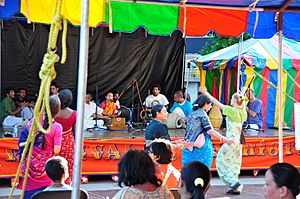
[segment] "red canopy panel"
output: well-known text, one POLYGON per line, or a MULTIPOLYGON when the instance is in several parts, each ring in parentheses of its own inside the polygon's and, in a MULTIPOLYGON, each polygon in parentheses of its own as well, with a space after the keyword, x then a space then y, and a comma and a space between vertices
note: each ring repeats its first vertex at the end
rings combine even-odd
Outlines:
POLYGON ((205 8, 187 7, 181 6, 180 11, 179 28, 188 36, 205 36, 208 32, 212 30, 223 36, 229 36, 236 37, 247 30, 248 15, 248 11, 241 10, 217 9, 209 8, 205 8), (184 28, 184 18, 186 17, 186 25, 184 28), (186 16, 184 13, 186 8, 186 16))

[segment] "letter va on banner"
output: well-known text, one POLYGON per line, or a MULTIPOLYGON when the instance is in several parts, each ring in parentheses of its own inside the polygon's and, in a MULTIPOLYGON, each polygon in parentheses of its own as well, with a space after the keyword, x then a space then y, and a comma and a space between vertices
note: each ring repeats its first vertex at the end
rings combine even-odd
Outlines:
POLYGON ((295 140, 296 150, 300 150, 300 103, 294 103, 294 114, 295 130, 295 140))

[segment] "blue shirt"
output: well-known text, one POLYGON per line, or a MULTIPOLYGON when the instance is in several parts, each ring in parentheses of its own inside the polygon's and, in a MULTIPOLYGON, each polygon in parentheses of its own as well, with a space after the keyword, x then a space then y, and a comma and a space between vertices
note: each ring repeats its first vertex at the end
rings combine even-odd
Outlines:
POLYGON ((191 142, 195 142, 200 133, 204 133, 205 137, 210 137, 206 132, 212 129, 212 125, 211 124, 208 116, 206 112, 201 107, 200 109, 193 111, 187 118, 187 122, 186 131, 185 140, 191 142))
POLYGON ((166 125, 154 119, 147 125, 145 135, 145 140, 155 140, 157 138, 162 138, 170 140, 170 135, 168 133, 168 129, 166 125))
POLYGON ((170 108, 170 112, 172 112, 178 107, 180 107, 184 113, 186 117, 190 115, 192 111, 193 108, 192 103, 186 100, 182 103, 184 104, 177 103, 179 102, 174 102, 174 103, 171 109, 170 108))
POLYGON ((248 102, 250 103, 248 105, 250 110, 256 113, 257 113, 255 117, 251 116, 253 115, 248 114, 248 123, 251 124, 256 124, 261 128, 263 124, 263 110, 262 101, 260 99, 256 99, 252 102, 248 102))

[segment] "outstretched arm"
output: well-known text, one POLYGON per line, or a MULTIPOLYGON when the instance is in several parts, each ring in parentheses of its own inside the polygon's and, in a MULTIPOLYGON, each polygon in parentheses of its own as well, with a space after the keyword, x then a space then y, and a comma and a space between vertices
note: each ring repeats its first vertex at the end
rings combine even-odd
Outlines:
POLYGON ((206 87, 204 86, 200 86, 199 90, 201 93, 206 95, 209 96, 209 97, 214 104, 220 109, 223 109, 224 105, 224 104, 221 103, 215 98, 208 93, 206 87))

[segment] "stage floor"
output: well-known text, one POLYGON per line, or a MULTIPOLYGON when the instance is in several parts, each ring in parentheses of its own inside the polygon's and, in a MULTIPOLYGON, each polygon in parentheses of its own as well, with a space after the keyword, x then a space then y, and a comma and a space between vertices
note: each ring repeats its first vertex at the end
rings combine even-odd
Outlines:
MULTIPOLYGON (((84 139, 89 140, 113 139, 120 138, 124 139, 125 138, 144 138, 145 131, 146 130, 142 128, 135 131, 129 131, 125 130, 119 131, 113 131, 101 129, 96 131, 92 131, 88 132, 89 131, 84 131, 84 139)), ((278 135, 278 130, 272 129, 267 129, 263 132, 259 132, 255 131, 251 133, 252 132, 247 132, 246 131, 245 136, 250 138, 253 137, 277 137, 278 135)), ((185 134, 185 129, 169 129, 169 133, 172 139, 173 138, 183 138, 185 134)), ((294 136, 296 133, 292 130, 283 130, 283 136, 294 136)), ((225 135, 225 130, 216 130, 219 132, 224 135, 225 135)))

